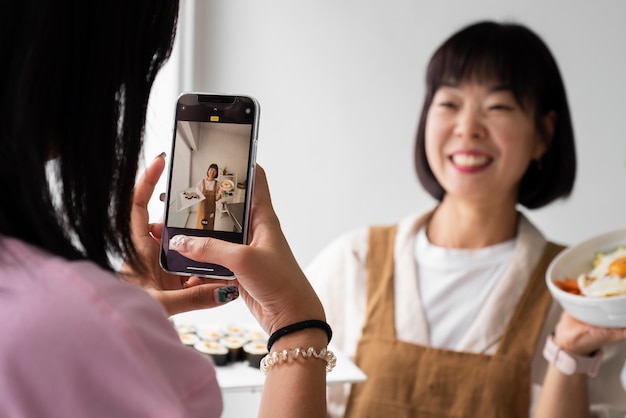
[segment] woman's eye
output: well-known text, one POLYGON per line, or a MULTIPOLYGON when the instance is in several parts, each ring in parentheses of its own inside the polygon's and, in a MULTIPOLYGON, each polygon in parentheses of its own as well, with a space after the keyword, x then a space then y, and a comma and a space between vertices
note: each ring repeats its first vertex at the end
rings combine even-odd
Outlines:
POLYGON ((513 110, 513 107, 509 105, 501 103, 496 103, 498 104, 493 104, 489 106, 488 107, 489 110, 513 110))
POLYGON ((456 108, 456 104, 454 102, 450 101, 440 101, 439 104, 440 107, 449 108, 456 108))

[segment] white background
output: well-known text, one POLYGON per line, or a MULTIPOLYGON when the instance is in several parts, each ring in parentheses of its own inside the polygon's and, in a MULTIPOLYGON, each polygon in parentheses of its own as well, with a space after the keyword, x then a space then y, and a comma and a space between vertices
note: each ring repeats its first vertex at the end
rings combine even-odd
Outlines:
MULTIPOLYGON (((437 46, 453 32, 474 21, 486 19, 507 20, 527 24, 545 40, 558 61, 567 89, 575 130, 579 169, 573 195, 568 199, 527 215, 553 240, 569 244, 606 231, 626 226, 626 142, 624 135, 626 116, 626 3, 620 0, 471 0, 264 0, 223 0, 201 1, 183 0, 177 43, 173 58, 157 80, 150 106, 147 133, 146 160, 170 148, 174 102, 178 94, 185 90, 248 94, 256 97, 262 106, 257 160, 268 172, 275 208, 298 260, 305 267, 320 249, 339 234, 364 225, 394 222, 407 214, 429 208, 434 203, 417 182, 413 165, 413 142, 423 98, 425 66, 437 46)), ((150 210, 156 220, 163 206, 156 199, 150 210)), ((255 416, 250 410, 238 416, 255 416)))
MULTIPOLYGON (((182 90, 251 94, 261 102, 258 161, 268 172, 275 207, 298 260, 305 266, 328 241, 345 231, 364 225, 393 222, 411 212, 425 210, 433 201, 420 187, 413 170, 413 141, 423 97, 425 65, 436 47, 455 30, 479 19, 511 20, 527 24, 543 37, 557 58, 567 88, 575 130, 579 167, 574 194, 567 200, 533 212, 529 215, 551 239, 570 244, 592 235, 626 225, 626 141, 624 136, 626 113, 626 4, 621 0, 584 1, 580 0, 492 0, 392 0, 383 2, 368 0, 322 0, 282 1, 230 0, 197 1, 183 0, 178 41, 173 59, 159 76, 150 105, 146 160, 170 148, 174 101, 182 90)), ((156 203, 151 210, 157 217, 161 207, 156 203)))

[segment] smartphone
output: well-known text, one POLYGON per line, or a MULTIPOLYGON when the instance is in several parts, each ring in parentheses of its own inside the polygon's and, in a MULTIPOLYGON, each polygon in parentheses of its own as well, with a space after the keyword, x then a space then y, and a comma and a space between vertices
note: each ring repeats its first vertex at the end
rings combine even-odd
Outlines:
POLYGON ((211 278, 234 279, 234 273, 224 266, 191 260, 169 249, 170 238, 179 234, 202 237, 211 237, 242 244, 248 244, 249 236, 250 205, 255 173, 258 123, 260 109, 257 100, 250 96, 201 93, 186 93, 179 96, 176 105, 174 131, 167 185, 164 221, 160 258, 161 267, 168 272, 181 275, 194 275, 211 278))

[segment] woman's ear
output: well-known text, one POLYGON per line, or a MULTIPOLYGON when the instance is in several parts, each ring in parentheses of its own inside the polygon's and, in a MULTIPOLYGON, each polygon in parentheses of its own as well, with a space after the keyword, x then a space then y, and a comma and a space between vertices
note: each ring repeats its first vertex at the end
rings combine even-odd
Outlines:
POLYGON ((540 159, 544 154, 550 146, 553 139, 555 129, 556 119, 557 116, 555 111, 551 110, 546 115, 542 117, 541 121, 541 125, 539 131, 539 140, 536 146, 534 154, 534 159, 540 159))

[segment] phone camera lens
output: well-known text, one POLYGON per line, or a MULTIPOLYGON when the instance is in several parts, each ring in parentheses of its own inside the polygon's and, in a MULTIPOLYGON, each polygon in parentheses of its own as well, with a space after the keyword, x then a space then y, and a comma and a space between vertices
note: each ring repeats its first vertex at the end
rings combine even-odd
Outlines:
POLYGON ((245 111, 246 114, 250 114, 251 113, 251 109, 250 108, 246 108, 245 111))

